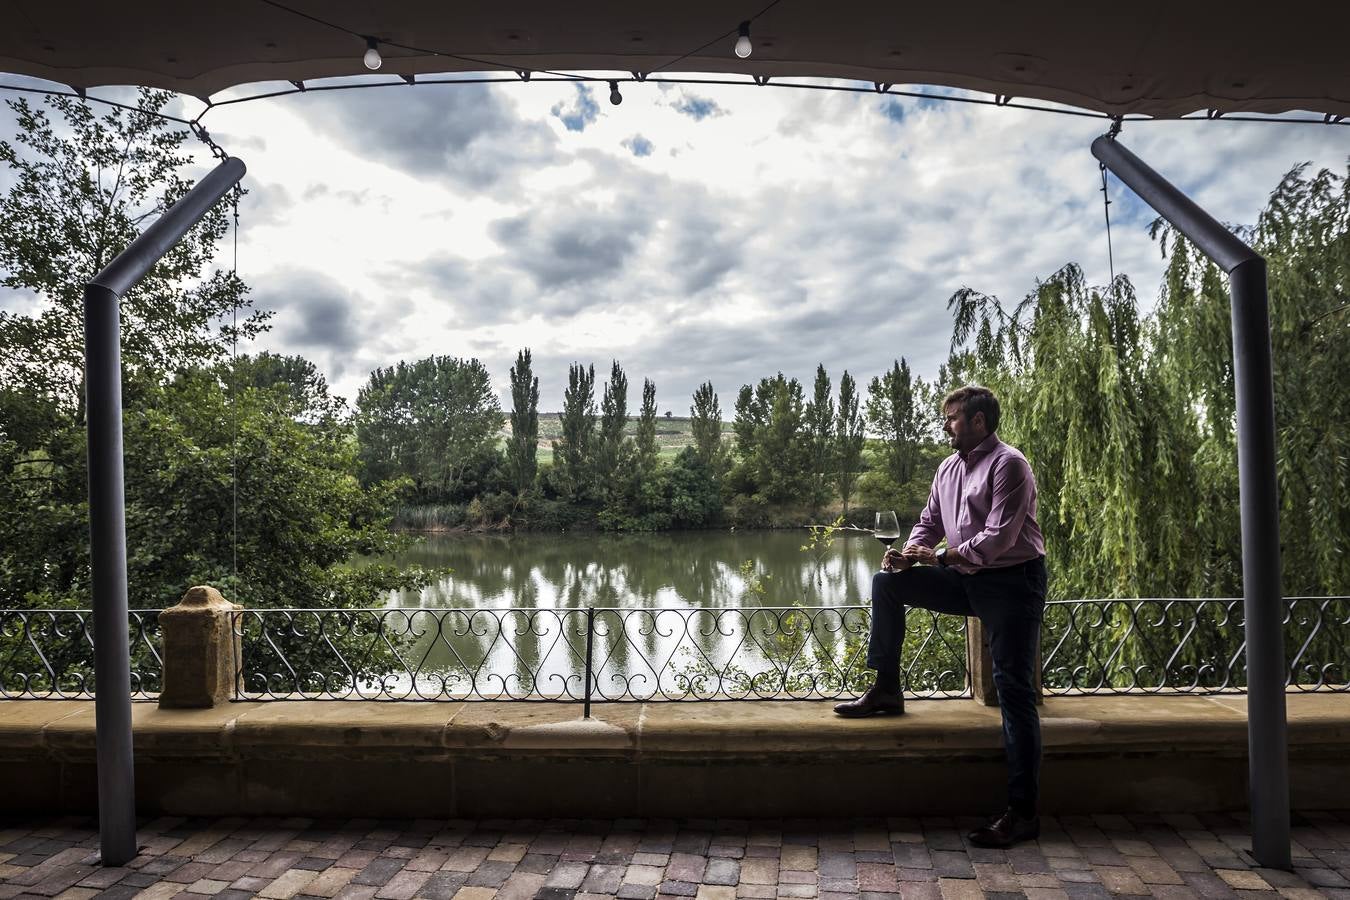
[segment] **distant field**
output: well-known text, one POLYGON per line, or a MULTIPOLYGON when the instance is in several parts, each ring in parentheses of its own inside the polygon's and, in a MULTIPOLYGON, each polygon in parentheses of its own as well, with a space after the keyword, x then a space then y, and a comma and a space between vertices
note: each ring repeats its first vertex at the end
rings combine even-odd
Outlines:
MULTIPOLYGON (((689 417, 659 416, 656 423, 656 436, 661 458, 667 460, 673 459, 683 448, 693 444, 691 421, 689 417)), ((561 417, 559 413, 539 413, 539 461, 552 461, 552 442, 562 438, 561 417)), ((631 437, 635 436, 638 422, 637 417, 629 417, 625 426, 625 434, 631 437)), ((499 447, 503 447, 511 431, 508 417, 502 429, 499 447)), ((723 421, 722 426, 723 435, 729 435, 733 430, 732 423, 723 421)))

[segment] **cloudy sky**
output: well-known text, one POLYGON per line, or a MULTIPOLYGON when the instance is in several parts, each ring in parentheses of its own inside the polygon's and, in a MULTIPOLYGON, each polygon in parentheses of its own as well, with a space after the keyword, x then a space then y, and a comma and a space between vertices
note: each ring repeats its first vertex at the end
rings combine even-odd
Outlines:
MULTIPOLYGON (((394 87, 286 96, 212 109, 205 122, 216 140, 247 164, 238 265, 259 307, 275 310, 274 328, 252 348, 301 354, 316 362, 339 394, 352 399, 373 368, 435 354, 480 358, 509 406, 508 372, 518 348, 532 348, 545 411, 559 408, 570 362, 594 363, 601 382, 617 358, 634 386, 653 379, 660 408, 685 416, 696 384, 711 379, 729 419, 737 387, 778 371, 809 381, 818 362, 836 379, 844 368, 864 382, 903 355, 918 373, 931 377, 946 357, 951 332, 947 298, 964 285, 1014 301, 1067 262, 1079 262, 1092 283, 1106 283, 1108 266, 1098 166, 1088 149, 1102 122, 1012 109, 845 93, 747 86, 622 84, 623 104, 611 106, 605 84, 398 85, 394 87)), ((1303 160, 1343 172, 1350 152, 1350 128, 1217 122, 1128 123, 1121 140, 1225 222, 1251 223, 1283 173, 1303 160)), ((1160 253, 1145 231, 1152 213, 1112 179, 1115 268, 1132 276, 1144 305, 1154 301, 1161 272, 1160 253)))

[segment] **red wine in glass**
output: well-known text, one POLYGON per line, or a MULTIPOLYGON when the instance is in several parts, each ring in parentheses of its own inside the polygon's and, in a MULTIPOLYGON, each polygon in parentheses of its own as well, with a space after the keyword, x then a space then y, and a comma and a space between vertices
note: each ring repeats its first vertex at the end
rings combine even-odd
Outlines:
POLYGON ((900 537, 897 517, 894 511, 879 512, 876 515, 875 520, 874 537, 888 548, 900 537))

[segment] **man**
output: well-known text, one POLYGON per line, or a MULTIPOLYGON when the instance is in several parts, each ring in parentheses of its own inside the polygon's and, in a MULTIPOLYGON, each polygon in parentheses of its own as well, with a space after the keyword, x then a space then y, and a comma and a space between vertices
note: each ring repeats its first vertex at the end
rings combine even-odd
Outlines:
POLYGON ((899 674, 906 606, 980 618, 988 639, 1001 711, 1008 770, 1008 810, 968 836, 978 846, 1003 847, 1040 835, 1037 807, 1041 739, 1034 674, 1046 589, 1043 537, 1036 520, 1037 500, 1034 476, 1023 454, 998 439, 1000 403, 990 389, 971 384, 950 393, 943 402, 944 430, 955 452, 938 467, 926 506, 902 550, 888 549, 872 585, 872 624, 866 665, 877 672, 875 683, 859 699, 835 706, 834 711, 845 718, 904 713, 899 674), (933 550, 944 537, 947 546, 933 550))

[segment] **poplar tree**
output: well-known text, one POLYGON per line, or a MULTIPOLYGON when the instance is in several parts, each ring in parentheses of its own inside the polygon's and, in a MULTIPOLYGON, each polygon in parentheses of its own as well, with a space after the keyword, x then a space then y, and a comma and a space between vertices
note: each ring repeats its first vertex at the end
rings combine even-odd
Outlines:
POLYGON ((829 494, 829 476, 832 466, 833 444, 832 439, 835 413, 831 381, 822 363, 818 365, 813 386, 813 398, 804 406, 803 419, 803 429, 806 442, 812 507, 827 501, 829 494))
POLYGON ((513 405, 510 417, 511 433, 507 446, 505 462, 508 480, 519 499, 533 488, 537 474, 538 414, 538 378, 532 374, 531 350, 526 348, 518 352, 516 363, 510 370, 510 377, 513 405))
POLYGON ((657 407, 655 397, 655 384, 648 379, 644 379, 642 404, 636 430, 635 443, 635 458, 637 474, 641 478, 645 478, 656 470, 659 459, 659 449, 656 438, 657 407))
POLYGON ((620 477, 628 467, 631 447, 624 435, 624 429, 627 422, 627 402, 628 384, 626 375, 616 359, 612 364, 610 379, 603 387, 598 435, 592 462, 597 496, 607 496, 614 491, 620 477))
POLYGON ((754 389, 749 384, 740 386, 734 406, 733 430, 735 437, 735 449, 742 462, 748 465, 754 457, 757 433, 764 417, 764 411, 756 400, 754 389))
POLYGON ((578 500, 588 499, 590 492, 589 462, 595 441, 597 419, 594 394, 594 366, 584 367, 578 362, 569 366, 569 382, 565 390, 561 420, 562 438, 552 444, 555 462, 558 467, 561 491, 567 499, 578 500))
POLYGON ((798 501, 809 487, 807 480, 809 459, 806 445, 802 438, 804 395, 801 383, 796 379, 788 379, 780 372, 773 378, 763 378, 755 390, 755 404, 764 412, 756 434, 753 468, 759 489, 766 499, 777 502, 798 501))
POLYGON ((834 438, 835 484, 843 504, 843 515, 847 515, 851 496, 862 466, 862 454, 865 438, 865 428, 855 381, 846 369, 841 376, 838 409, 834 425, 834 438))
POLYGON ((927 421, 931 413, 916 402, 916 394, 922 394, 922 387, 913 377, 904 357, 894 363, 892 369, 882 376, 873 378, 869 384, 869 396, 866 409, 869 421, 885 443, 887 468, 897 486, 902 486, 913 479, 919 460, 922 442, 928 429, 927 421))
POLYGON ((699 385, 693 395, 693 403, 690 408, 691 426, 695 450, 701 460, 712 472, 717 473, 721 468, 723 450, 721 437, 722 431, 721 411, 718 397, 710 381, 699 385))

